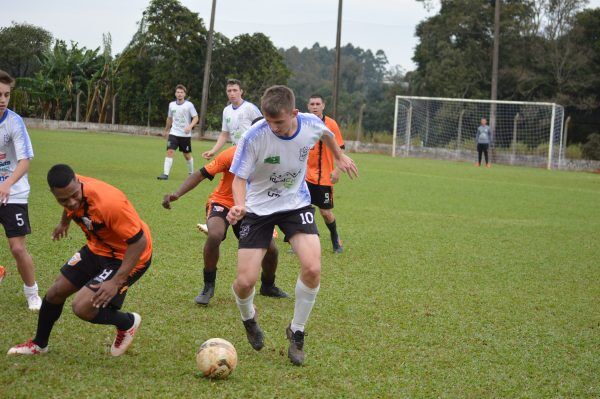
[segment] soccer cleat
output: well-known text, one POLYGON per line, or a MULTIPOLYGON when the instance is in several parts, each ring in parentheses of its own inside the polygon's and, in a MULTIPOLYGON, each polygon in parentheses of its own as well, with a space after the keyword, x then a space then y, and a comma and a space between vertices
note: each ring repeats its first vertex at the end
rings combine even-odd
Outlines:
POLYGON ((13 347, 8 350, 7 355, 33 355, 42 354, 48 352, 48 347, 42 348, 36 344, 30 339, 26 342, 22 344, 17 345, 13 347))
POLYGON ((163 173, 163 175, 162 173, 159 177, 158 175, 157 178, 159 180, 168 180, 169 176, 163 173))
POLYGON ((486 163, 486 168, 491 168, 491 164, 489 162, 487 165, 486 163))
POLYGON ((215 284, 213 283, 205 283, 205 286, 195 299, 195 302, 200 305, 208 305, 210 300, 214 295, 215 288, 215 284))
POLYGON ((208 235, 208 228, 206 224, 198 223, 196 226, 199 231, 207 235, 208 235))
POLYGON ((295 332, 292 332, 290 324, 286 329, 286 336, 290 343, 288 350, 288 357, 293 364, 299 366, 303 364, 305 358, 305 354, 303 350, 305 332, 299 330, 295 332))
POLYGON ((343 247, 341 239, 338 238, 338 240, 337 245, 334 245, 333 248, 333 252, 336 253, 343 253, 343 247))
POLYGON ((136 313, 131 313, 134 317, 134 324, 130 329, 126 330, 117 330, 117 335, 111 347, 111 356, 119 356, 126 352, 130 345, 131 345, 135 335, 140 326, 141 322, 141 316, 136 313))
POLYGON ((27 301, 29 310, 34 311, 39 311, 41 307, 42 303, 42 299, 40 298, 38 294, 36 294, 32 295, 26 296, 27 301))
POLYGON ((2 266, 0 266, 0 283, 1 283, 5 276, 5 268, 2 266))
POLYGON ((275 298, 285 298, 289 297, 289 295, 278 287, 273 284, 274 285, 268 285, 262 284, 260 288, 260 293, 261 295, 275 298))
POLYGON ((474 164, 475 167, 479 167, 480 165, 480 163, 478 162, 474 164))
POLYGON ((262 349, 264 345, 264 335, 258 324, 257 319, 257 312, 255 307, 255 314, 253 318, 248 320, 243 321, 244 326, 246 330, 247 338, 252 348, 258 351, 262 349))

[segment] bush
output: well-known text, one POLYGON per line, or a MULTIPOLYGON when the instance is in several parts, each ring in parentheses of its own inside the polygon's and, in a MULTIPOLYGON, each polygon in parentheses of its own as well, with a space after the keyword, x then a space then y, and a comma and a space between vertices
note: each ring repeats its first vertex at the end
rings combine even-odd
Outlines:
POLYGON ((582 149, 582 153, 584 158, 592 160, 600 160, 600 134, 596 133, 592 133, 587 137, 588 141, 583 145, 582 149))
POLYGON ((582 147, 580 143, 575 143, 577 144, 572 144, 566 147, 565 152, 565 158, 575 160, 582 159, 583 157, 582 151, 582 147))

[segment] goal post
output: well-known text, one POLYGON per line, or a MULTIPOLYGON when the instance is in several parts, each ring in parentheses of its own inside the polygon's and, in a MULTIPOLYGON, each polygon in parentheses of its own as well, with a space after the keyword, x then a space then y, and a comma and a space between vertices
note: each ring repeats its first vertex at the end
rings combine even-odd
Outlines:
POLYGON ((562 166, 565 142, 563 138, 564 108, 556 103, 536 102, 500 101, 406 96, 396 96, 394 122, 392 155, 471 161, 475 161, 477 157, 475 137, 482 118, 487 119, 491 132, 490 155, 493 163, 542 167, 550 169, 562 166))

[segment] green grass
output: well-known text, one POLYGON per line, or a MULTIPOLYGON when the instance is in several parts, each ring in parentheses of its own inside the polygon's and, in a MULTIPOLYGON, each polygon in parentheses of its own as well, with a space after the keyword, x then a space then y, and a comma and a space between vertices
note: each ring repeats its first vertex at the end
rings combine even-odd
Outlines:
MULTIPOLYGON (((471 164, 354 154, 362 176, 355 181, 343 180, 336 188, 336 215, 346 251, 340 256, 332 255, 327 230, 319 217, 323 248, 322 286, 308 326, 306 366, 298 368, 287 362, 284 329, 293 314, 293 300, 277 300, 256 296, 261 324, 266 334, 266 347, 257 354, 248 345, 230 287, 235 274, 236 244, 231 235, 223 244, 215 297, 208 308, 196 307, 192 300, 201 286, 201 251, 205 238, 193 229, 203 212, 206 197, 218 182, 204 182, 166 212, 160 205, 163 194, 175 190, 186 175, 182 156, 176 156, 171 180, 162 183, 154 178, 162 171, 165 143, 157 138, 70 132, 31 131, 36 157, 31 166, 30 214, 34 231, 28 240, 42 291, 48 289, 63 263, 85 242, 75 225, 68 240, 53 243, 49 236, 62 211, 45 186, 45 173, 52 164, 66 161, 82 174, 100 178, 124 190, 153 231, 155 251, 152 269, 131 289, 124 307, 142 314, 143 325, 130 352, 117 359, 108 355, 114 329, 82 322, 71 313, 69 301, 52 334, 49 354, 32 358, 0 357, 0 398, 76 397, 303 398, 496 397, 600 397, 600 175, 497 166, 491 169, 475 168, 471 164), (239 366, 227 381, 212 381, 197 376, 194 352, 205 339, 219 336, 232 342, 238 350, 239 366)), ((0 351, 33 336, 38 318, 26 309, 20 281, 4 240, 0 262, 8 267, 8 276, 0 287, 0 351)), ((281 251, 278 285, 292 293, 299 265, 279 239, 281 251)), ((200 154, 210 143, 193 142, 197 166, 201 165, 200 154)))

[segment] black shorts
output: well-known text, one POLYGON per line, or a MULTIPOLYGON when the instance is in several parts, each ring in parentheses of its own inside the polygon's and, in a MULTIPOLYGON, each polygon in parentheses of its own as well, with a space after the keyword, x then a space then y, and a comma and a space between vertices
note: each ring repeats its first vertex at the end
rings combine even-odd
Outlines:
POLYGON ((249 212, 238 224, 240 224, 239 241, 239 248, 262 248, 267 249, 270 245, 273 235, 273 230, 277 224, 285 236, 284 241, 287 242, 295 233, 315 234, 319 235, 316 223, 314 219, 315 210, 311 205, 300 209, 261 216, 249 212))
POLYGON ((185 153, 189 153, 192 151, 191 146, 191 137, 183 137, 172 135, 168 135, 167 150, 177 150, 179 147, 179 151, 185 153))
POLYGON ((311 183, 307 181, 307 185, 311 196, 311 203, 321 209, 331 209, 334 207, 333 200, 333 186, 318 185, 311 183))
POLYGON ((479 152, 483 152, 488 151, 489 147, 489 144, 487 143, 478 143, 477 146, 477 151, 479 152))
MULTIPOLYGON (((226 218, 229 211, 227 207, 218 203, 214 202, 214 203, 207 204, 206 208, 207 220, 211 218, 216 217, 223 219, 225 223, 225 232, 223 236, 222 241, 226 239, 227 233, 228 228, 230 225, 226 218)), ((232 229, 237 239, 239 239, 240 224, 239 222, 232 226, 232 229)))
MULTIPOLYGON (((73 255, 70 260, 62 266, 61 272, 65 278, 78 288, 85 286, 96 292, 97 288, 92 288, 91 285, 96 285, 113 278, 121 265, 122 260, 114 258, 100 256, 93 253, 86 245, 73 255)), ((134 269, 130 274, 124 287, 110 300, 110 306, 117 309, 120 309, 124 301, 128 288, 140 278, 146 271, 150 267, 151 259, 140 269, 134 269)))
POLYGON ((28 214, 28 204, 16 204, 10 203, 5 205, 0 205, 0 223, 4 226, 5 233, 7 238, 19 237, 27 235, 31 233, 31 229, 28 214))

